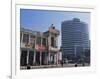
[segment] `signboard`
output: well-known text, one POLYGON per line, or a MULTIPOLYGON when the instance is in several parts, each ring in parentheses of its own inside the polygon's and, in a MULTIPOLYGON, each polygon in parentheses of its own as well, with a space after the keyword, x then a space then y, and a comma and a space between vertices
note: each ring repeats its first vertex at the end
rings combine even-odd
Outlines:
POLYGON ((36 46, 35 44, 35 49, 41 51, 46 51, 47 50, 46 46, 38 44, 36 46))
POLYGON ((57 52, 58 50, 58 48, 55 48, 50 46, 49 49, 49 50, 57 52))
POLYGON ((32 48, 34 46, 31 44, 26 44, 25 47, 28 48, 32 48))

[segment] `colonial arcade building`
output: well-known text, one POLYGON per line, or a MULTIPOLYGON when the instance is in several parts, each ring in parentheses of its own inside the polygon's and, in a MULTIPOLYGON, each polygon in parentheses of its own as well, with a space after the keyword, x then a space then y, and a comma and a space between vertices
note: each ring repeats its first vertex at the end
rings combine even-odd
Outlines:
POLYGON ((30 29, 21 28, 20 35, 20 65, 21 69, 22 69, 28 66, 29 64, 30 68, 32 66, 49 65, 58 64, 59 59, 58 52, 59 54, 58 43, 58 37, 60 33, 53 25, 53 23, 50 28, 49 27, 48 31, 44 32, 40 32, 29 30, 30 29))

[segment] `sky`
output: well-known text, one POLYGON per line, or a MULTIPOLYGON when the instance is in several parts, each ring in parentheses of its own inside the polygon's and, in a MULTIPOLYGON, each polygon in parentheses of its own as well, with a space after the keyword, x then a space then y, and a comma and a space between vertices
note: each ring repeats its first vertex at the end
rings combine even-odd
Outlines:
MULTIPOLYGON (((44 32, 48 30, 48 29, 51 25, 52 24, 59 30, 61 31, 61 22, 67 20, 72 20, 74 18, 78 18, 82 21, 87 23, 89 27, 90 23, 90 13, 88 12, 80 12, 66 11, 58 11, 44 10, 29 9, 20 9, 20 26, 24 28, 31 29, 29 30, 44 32)), ((58 47, 62 46, 61 45, 61 32, 58 40, 59 41, 58 43, 58 47)))

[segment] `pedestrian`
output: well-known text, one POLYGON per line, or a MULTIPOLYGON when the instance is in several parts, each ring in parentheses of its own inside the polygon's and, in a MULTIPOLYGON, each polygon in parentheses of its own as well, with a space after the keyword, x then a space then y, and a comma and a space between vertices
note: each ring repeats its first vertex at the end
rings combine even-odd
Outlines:
POLYGON ((27 69, 31 69, 30 65, 28 63, 27 68, 27 69))
POLYGON ((77 63, 76 62, 75 67, 77 67, 77 63))

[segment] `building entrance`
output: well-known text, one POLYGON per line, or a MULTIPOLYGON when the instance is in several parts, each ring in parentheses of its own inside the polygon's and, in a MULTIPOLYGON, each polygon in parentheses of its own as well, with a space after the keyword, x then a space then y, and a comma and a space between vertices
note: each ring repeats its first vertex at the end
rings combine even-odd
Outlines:
POLYGON ((33 65, 34 57, 34 51, 30 51, 29 54, 28 65, 32 65, 31 66, 33 65))
POLYGON ((36 65, 40 65, 40 52, 36 52, 36 65))
POLYGON ((23 66, 27 66, 27 51, 25 50, 24 49, 21 53, 20 61, 20 65, 23 66))
POLYGON ((47 64, 47 56, 48 56, 46 52, 42 52, 42 57, 40 58, 42 58, 41 62, 43 63, 40 64, 45 65, 47 64))

